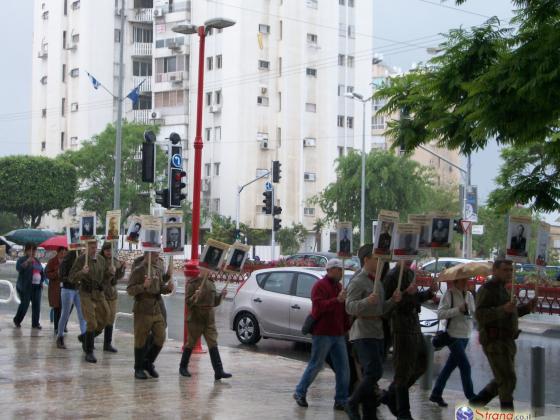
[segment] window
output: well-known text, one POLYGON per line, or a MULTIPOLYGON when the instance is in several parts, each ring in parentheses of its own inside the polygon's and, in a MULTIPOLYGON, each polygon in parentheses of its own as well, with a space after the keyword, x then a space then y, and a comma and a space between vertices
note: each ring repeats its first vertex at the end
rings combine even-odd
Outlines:
POLYGON ((63 96, 63 98, 61 98, 61 116, 64 116, 65 114, 65 106, 66 100, 63 96))
POLYGON ((354 87, 352 86, 347 86, 346 89, 347 93, 348 93, 352 94, 354 90, 354 87))
POLYGON ((72 34, 72 42, 74 43, 78 43, 79 41, 79 34, 72 34))
POLYGON ((44 151, 42 152, 46 151, 46 141, 42 141, 41 144, 41 151, 44 151))
POLYGON ((348 116, 347 119, 347 126, 349 129, 353 129, 354 123, 354 117, 348 116))
POLYGON ((65 149, 65 133, 63 132, 61 132, 60 137, 60 149, 63 150, 65 149))
POLYGON ((42 16, 43 20, 48 20, 49 14, 49 13, 50 12, 46 11, 42 13, 42 16))
POLYGON ((71 6, 73 10, 77 10, 80 9, 80 0, 76 0, 72 2, 72 6, 71 6))
POLYGON ((218 126, 214 127, 214 140, 217 142, 221 141, 221 126, 218 126))
POLYGON ((345 5, 345 0, 339 0, 339 5, 345 5))
POLYGON ((174 91, 156 92, 154 96, 155 100, 155 104, 156 108, 163 107, 172 107, 176 106, 183 105, 184 101, 184 90, 176 90, 174 91))
POLYGON ((214 92, 214 99, 215 99, 214 103, 217 105, 221 105, 222 101, 222 95, 221 90, 219 90, 214 92))
POLYGON ((317 9, 318 7, 318 0, 306 0, 306 6, 309 8, 317 9))
POLYGON ((303 139, 303 143, 304 147, 315 147, 316 145, 316 138, 312 137, 306 137, 303 139))
POLYGON ((308 33, 307 34, 307 42, 308 44, 317 45, 318 37, 316 34, 308 33))
POLYGON ((280 112, 281 112, 282 108, 282 96, 281 92, 278 92, 277 95, 277 107, 278 105, 277 111, 280 112))
POLYGON ((344 66, 345 62, 345 55, 343 54, 338 54, 338 65, 340 66, 344 66))
POLYGON ((207 57, 206 59, 207 65, 206 67, 210 72, 213 68, 213 57, 207 57))
POLYGON ((220 162, 216 162, 215 164, 214 162, 214 174, 215 176, 219 176, 220 174, 220 162))
POLYGON ((315 182, 316 180, 316 174, 314 173, 308 172, 304 172, 304 181, 309 182, 315 182))
POLYGON ((136 103, 133 104, 133 110, 141 110, 152 109, 152 99, 151 95, 141 95, 136 103))
POLYGON ((205 139, 206 141, 210 141, 211 139, 211 135, 212 129, 210 128, 205 128, 205 139))
POLYGON ((316 104, 314 103, 307 103, 306 102, 305 107, 306 112, 311 112, 315 113, 316 111, 316 104))
POLYGON ((275 272, 269 274, 264 283, 263 289, 271 292, 285 294, 290 294, 291 287, 293 276, 292 272, 275 272))
POLYGON ((278 60, 278 77, 281 77, 282 75, 282 57, 279 57, 278 60))
POLYGON ((70 76, 74 78, 79 76, 79 68, 72 68, 70 72, 70 76))
POLYGON ((153 31, 151 28, 137 27, 133 27, 133 42, 136 43, 150 43, 150 45, 153 41, 153 31))
POLYGON ((317 75, 317 69, 311 68, 306 68, 306 75, 309 76, 316 77, 317 75))
POLYGON ((73 102, 72 104, 71 102, 71 106, 70 108, 71 112, 75 112, 79 110, 78 109, 79 107, 77 102, 73 102))
POLYGON ((354 7, 354 0, 348 0, 348 6, 350 7, 354 7))
POLYGON ((206 95, 206 104, 207 106, 211 106, 212 104, 212 92, 207 92, 206 95))
POLYGON ((344 116, 340 115, 338 115, 337 118, 337 126, 340 127, 344 127, 344 116))
POLYGON ((278 39, 281 40, 282 40, 283 32, 283 23, 281 19, 279 22, 279 32, 278 37, 279 35, 278 39))
POLYGON ((348 56, 347 59, 347 66, 351 68, 355 67, 354 66, 354 56, 348 56))
POLYGON ((346 27, 345 23, 339 23, 339 36, 341 37, 345 37, 346 35, 346 27))
POLYGON ((206 163, 205 166, 205 176, 208 177, 211 175, 211 165, 210 163, 206 163))
POLYGON ((67 13, 67 5, 68 7, 67 1, 69 0, 64 0, 63 7, 63 13, 66 17, 67 13))
POLYGON ((281 127, 277 127, 276 130, 276 135, 278 148, 281 147, 282 139, 282 132, 281 127))
POLYGON ((63 31, 62 36, 62 48, 65 49, 66 47, 66 31, 63 31))
POLYGON ((258 63, 258 68, 262 70, 269 70, 270 66, 270 62, 268 61, 263 60, 259 60, 258 63))
POLYGON ((120 43, 121 41, 121 34, 120 29, 115 29, 114 32, 114 42, 116 43, 120 43))
POLYGON ((265 34, 269 34, 270 32, 270 26, 266 24, 259 24, 258 29, 259 33, 265 34))
POLYGON ((42 118, 46 118, 47 114, 47 110, 48 109, 44 108, 42 110, 42 118))
POLYGON ((349 25, 348 28, 348 37, 351 38, 355 38, 355 27, 353 25, 349 25))
POLYGON ((219 198, 216 198, 212 199, 212 211, 215 213, 219 213, 220 211, 220 200, 219 198))
POLYGON ((265 96, 258 96, 257 99, 257 104, 261 106, 269 106, 269 98, 265 96))
POLYGON ((216 69, 221 69, 222 67, 222 55, 220 54, 221 55, 216 55, 216 69))
MULTIPOLYGON (((76 147, 78 144, 78 137, 71 137, 70 140, 70 146, 72 147, 76 147)), ((75 207, 74 210, 74 215, 76 214, 75 211, 75 207)))
POLYGON ((62 70, 61 79, 63 83, 65 82, 66 72, 66 64, 62 64, 62 70))
POLYGON ((379 115, 375 115, 373 116, 372 117, 372 126, 371 128, 375 130, 384 129, 385 129, 385 116, 379 115))
POLYGON ((318 279, 314 276, 307 274, 298 274, 296 289, 295 295, 299 297, 306 298, 311 298, 311 290, 313 286, 318 279))
POLYGON ((133 60, 133 76, 151 76, 152 74, 152 65, 151 61, 149 62, 141 61, 137 61, 133 60))
POLYGON ((338 86, 338 96, 343 96, 345 91, 345 86, 340 84, 338 86))
POLYGON ((314 216, 315 214, 315 208, 311 207, 305 207, 304 210, 304 216, 314 216))

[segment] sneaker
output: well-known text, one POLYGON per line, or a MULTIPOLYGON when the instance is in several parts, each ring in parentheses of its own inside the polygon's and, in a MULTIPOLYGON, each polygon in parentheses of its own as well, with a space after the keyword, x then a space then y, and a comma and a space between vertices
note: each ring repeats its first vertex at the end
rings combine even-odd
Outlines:
POLYGON ((298 405, 305 408, 308 407, 308 404, 305 397, 304 396, 300 396, 294 393, 293 396, 293 397, 298 405))
POLYGON ((63 337, 57 337, 57 341, 56 342, 57 348, 62 349, 66 349, 66 346, 65 346, 63 337))
POLYGON ((444 401, 442 397, 440 396, 431 395, 429 398, 430 401, 435 403, 440 407, 448 407, 448 404, 444 401))

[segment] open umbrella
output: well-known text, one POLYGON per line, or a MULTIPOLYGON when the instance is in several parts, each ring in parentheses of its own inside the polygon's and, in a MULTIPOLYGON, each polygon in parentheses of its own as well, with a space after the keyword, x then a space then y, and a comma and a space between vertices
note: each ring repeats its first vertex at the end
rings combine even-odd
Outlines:
POLYGON ((48 230, 36 229, 18 229, 12 231, 5 235, 4 234, 5 238, 15 243, 20 245, 24 245, 29 242, 37 245, 54 236, 56 236, 54 232, 48 230))
POLYGON ((468 278, 479 276, 489 276, 492 272, 492 262, 469 262, 467 263, 462 263, 447 269, 442 272, 437 279, 437 281, 444 282, 454 281, 459 279, 468 278))
POLYGON ((41 243, 39 246, 49 251, 57 251, 59 247, 63 247, 68 248, 67 239, 68 238, 64 235, 57 235, 59 236, 54 236, 41 243))

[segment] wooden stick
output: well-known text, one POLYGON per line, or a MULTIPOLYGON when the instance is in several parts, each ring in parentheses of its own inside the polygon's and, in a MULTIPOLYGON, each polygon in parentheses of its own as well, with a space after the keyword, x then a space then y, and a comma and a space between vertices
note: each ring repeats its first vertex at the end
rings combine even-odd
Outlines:
POLYGON ((401 287, 404 270, 404 266, 405 264, 404 260, 401 260, 400 263, 399 277, 398 280, 397 289, 395 290, 401 291, 401 287))
POLYGON ((86 241, 85 257, 85 266, 88 266, 88 257, 89 251, 88 244, 86 241))
POLYGON ((195 293, 198 293, 195 299, 195 303, 198 302, 198 301, 200 294, 201 291, 205 285, 206 282, 209 275, 209 272, 206 272, 200 285, 195 293))
POLYGON ((109 241, 111 249, 111 265, 113 269, 115 269, 114 258, 114 252, 113 241, 109 241))
POLYGON ((385 262, 385 259, 381 257, 377 257, 378 259, 374 282, 373 293, 377 295, 378 294, 378 290, 380 286, 381 279, 381 275, 383 270, 383 266, 385 262))
POLYGON ((151 278, 151 252, 148 252, 148 277, 151 278))
POLYGON ((510 298, 512 303, 515 302, 515 297, 516 299, 515 292, 515 281, 516 277, 515 262, 513 262, 512 267, 513 265, 511 284, 511 289, 510 294, 511 292, 510 298))

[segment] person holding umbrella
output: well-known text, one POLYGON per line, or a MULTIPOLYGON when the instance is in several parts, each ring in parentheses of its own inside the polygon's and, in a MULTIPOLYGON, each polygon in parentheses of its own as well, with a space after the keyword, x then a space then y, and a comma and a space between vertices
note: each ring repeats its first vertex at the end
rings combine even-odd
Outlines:
POLYGON ((25 255, 19 258, 16 263, 16 269, 18 273, 18 277, 16 285, 16 289, 21 301, 13 321, 16 328, 20 328, 23 320, 26 315, 30 302, 32 306, 32 328, 41 330, 42 328, 39 322, 40 316, 40 306, 43 283, 45 280, 45 274, 42 266, 39 260, 35 257, 37 246, 33 243, 26 243, 24 249, 25 255))

